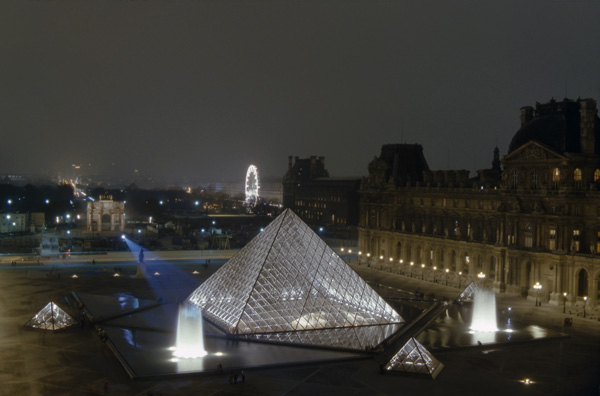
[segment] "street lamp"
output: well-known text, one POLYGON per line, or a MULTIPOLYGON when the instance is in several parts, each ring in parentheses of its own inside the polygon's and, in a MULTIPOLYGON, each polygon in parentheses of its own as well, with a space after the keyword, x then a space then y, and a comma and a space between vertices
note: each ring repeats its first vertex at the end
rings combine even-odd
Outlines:
POLYGON ((433 281, 434 283, 436 282, 435 273, 436 269, 437 271, 437 266, 434 266, 433 269, 433 281))
POLYGON ((461 271, 457 274, 459 274, 459 278, 458 278, 459 280, 458 287, 460 290, 461 286, 461 281, 462 271, 461 271))
POLYGON ((583 307, 583 315, 584 319, 586 317, 586 313, 585 309, 587 300, 587 296, 584 296, 583 299, 584 300, 583 307))
POLYGON ((360 264, 362 256, 362 251, 359 251, 358 254, 358 264, 360 267, 360 264))
POLYGON ((410 264, 410 275, 412 278, 412 269, 414 265, 414 262, 411 261, 410 264))
POLYGON ((563 295, 563 313, 567 312, 566 311, 566 304, 567 296, 567 292, 564 292, 563 295))
POLYGON ((483 288, 483 280, 484 280, 486 275, 482 272, 480 272, 477 276, 480 280, 480 287, 483 288))
POLYGON ((424 272, 425 264, 421 264, 422 272, 422 280, 424 280, 424 272))
POLYGON ((449 270, 447 267, 445 270, 446 275, 445 278, 446 276, 445 283, 447 287, 448 285, 448 276, 449 270))
POLYGON ((538 306, 538 301, 539 291, 542 287, 542 286, 539 282, 535 282, 537 283, 532 287, 536 290, 536 300, 535 305, 538 306))

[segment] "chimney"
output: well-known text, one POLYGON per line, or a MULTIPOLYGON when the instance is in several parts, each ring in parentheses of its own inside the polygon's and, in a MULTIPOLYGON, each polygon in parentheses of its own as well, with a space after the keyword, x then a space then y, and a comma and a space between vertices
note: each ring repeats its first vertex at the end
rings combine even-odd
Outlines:
POLYGON ((528 123, 533 119, 534 110, 533 107, 529 106, 525 106, 520 108, 521 114, 520 118, 521 120, 521 127, 525 126, 528 123))
POLYGON ((593 99, 585 99, 580 101, 580 134, 582 153, 587 154, 594 154, 595 150, 595 120, 597 111, 596 106, 596 101, 593 99))

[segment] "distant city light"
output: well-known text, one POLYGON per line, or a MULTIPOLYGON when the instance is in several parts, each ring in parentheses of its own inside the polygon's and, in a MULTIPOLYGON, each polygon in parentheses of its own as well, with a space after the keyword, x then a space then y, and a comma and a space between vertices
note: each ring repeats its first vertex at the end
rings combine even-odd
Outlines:
POLYGON ((12 204, 12 200, 11 199, 7 199, 9 200, 7 201, 9 205, 12 204))
POLYGON ((163 201, 161 199, 159 202, 160 205, 163 205, 163 201))
POLYGON ((47 198, 45 201, 46 204, 49 204, 50 202, 49 198, 48 200, 47 198))
POLYGON ((199 205, 199 201, 195 201, 195 205, 198 206, 199 205))

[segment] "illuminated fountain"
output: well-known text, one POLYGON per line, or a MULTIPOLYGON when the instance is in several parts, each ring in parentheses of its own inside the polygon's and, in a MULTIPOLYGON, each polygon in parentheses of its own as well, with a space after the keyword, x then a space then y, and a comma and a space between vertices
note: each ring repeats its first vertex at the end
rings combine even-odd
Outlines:
POLYGON ((490 290, 486 290, 479 287, 474 289, 472 322, 471 320, 471 330, 478 332, 498 332, 496 312, 496 301, 494 292, 490 290))
POLYGON ((204 337, 202 312, 196 305, 185 303, 179 306, 179 312, 177 325, 176 346, 173 355, 178 358, 188 358, 192 359, 208 355, 204 348, 204 337))

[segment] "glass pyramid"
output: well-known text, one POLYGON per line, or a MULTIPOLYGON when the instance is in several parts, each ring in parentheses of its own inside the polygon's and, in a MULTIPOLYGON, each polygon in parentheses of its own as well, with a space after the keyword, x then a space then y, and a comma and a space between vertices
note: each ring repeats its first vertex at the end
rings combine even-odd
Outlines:
POLYGON ((458 299, 463 301, 472 300, 473 298, 473 294, 475 290, 478 286, 473 282, 471 282, 464 290, 460 295, 458 299))
POLYGON ((48 304, 26 323, 26 326, 48 330, 56 330, 63 329, 72 325, 75 324, 74 319, 53 302, 49 302, 48 304))
POLYGON ((393 370, 398 371, 431 375, 434 379, 443 368, 443 364, 439 361, 422 345, 414 338, 412 336, 409 340, 390 361, 386 364, 385 369, 389 371, 393 370))
POLYGON ((395 331, 404 320, 291 210, 287 209, 247 245, 190 295, 187 300, 202 308, 204 317, 228 333, 255 339, 360 349, 376 346, 395 331))

